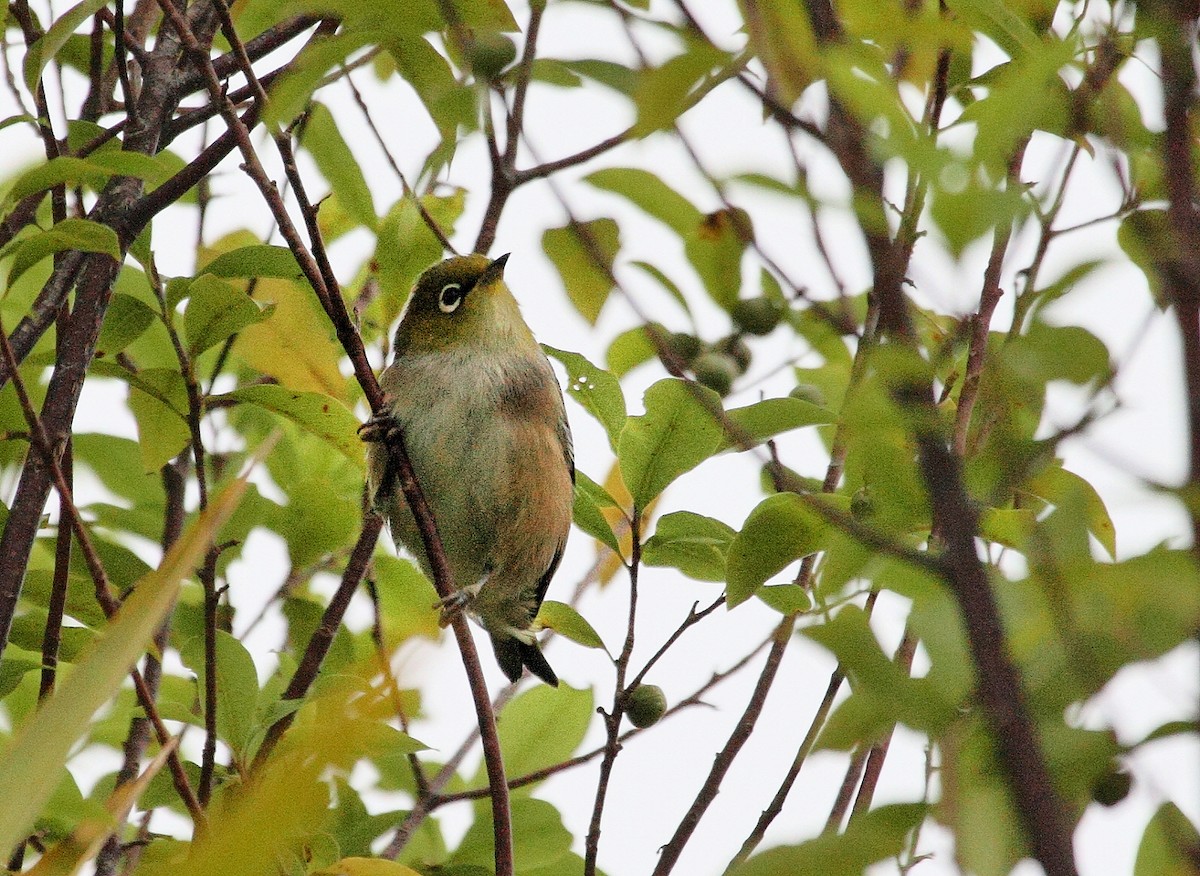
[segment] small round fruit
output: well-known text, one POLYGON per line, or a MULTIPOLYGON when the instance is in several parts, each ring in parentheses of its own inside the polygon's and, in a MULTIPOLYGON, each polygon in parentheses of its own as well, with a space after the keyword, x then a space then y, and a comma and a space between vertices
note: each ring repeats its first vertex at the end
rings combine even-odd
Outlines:
POLYGON ((477 35, 467 48, 466 52, 467 60, 473 73, 481 80, 494 81, 504 69, 516 59, 516 47, 512 39, 503 34, 494 32, 484 32, 477 35))
POLYGON ((731 357, 723 353, 709 351, 699 356, 691 366, 696 379, 699 383, 712 389, 723 397, 730 392, 733 382, 740 374, 737 362, 731 357))
POLYGON ((671 350, 686 364, 690 364, 702 353, 703 345, 699 338, 686 332, 675 332, 670 335, 668 343, 671 350))
POLYGON ((635 727, 644 728, 651 726, 659 721, 666 711, 667 703, 663 690, 657 685, 640 684, 629 692, 626 702, 626 713, 630 721, 635 727))
POLYGON ((820 387, 810 383, 798 383, 789 393, 789 397, 820 406, 824 406, 826 402, 825 394, 820 387))
POLYGON ((734 360, 737 366, 739 375, 747 373, 752 360, 752 353, 745 341, 739 335, 734 334, 720 340, 714 346, 714 350, 730 357, 734 360))
POLYGON ((781 314, 779 306, 773 301, 764 296, 760 296, 753 298, 739 300, 734 306, 731 313, 734 323, 744 332, 755 335, 766 335, 773 331, 780 321, 781 314))

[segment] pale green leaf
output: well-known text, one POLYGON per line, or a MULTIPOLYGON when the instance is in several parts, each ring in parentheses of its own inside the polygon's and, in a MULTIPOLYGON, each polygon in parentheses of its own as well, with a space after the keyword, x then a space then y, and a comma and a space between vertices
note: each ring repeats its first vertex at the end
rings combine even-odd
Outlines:
POLYGON ((725 580, 726 556, 736 534, 735 530, 718 520, 688 511, 668 513, 658 520, 654 533, 642 547, 642 560, 646 565, 674 567, 695 580, 718 582, 725 580))
POLYGON ((543 233, 542 242, 543 249, 558 271, 568 296, 578 312, 590 323, 594 325, 614 285, 612 274, 614 258, 620 247, 618 226, 612 219, 602 218, 557 228, 550 228, 543 233))
POLYGON ((651 386, 644 395, 645 415, 629 418, 620 436, 618 457, 622 476, 637 507, 643 509, 680 475, 694 468, 716 452, 722 432, 711 411, 720 405, 717 394, 704 387, 676 379, 664 379, 651 386))
POLYGON ((189 285, 187 305, 184 314, 184 329, 189 353, 194 357, 250 325, 262 321, 270 316, 272 310, 262 308, 244 292, 206 272, 189 285))
POLYGON ((364 451, 357 433, 359 423, 352 413, 338 400, 320 393, 296 391, 275 385, 263 384, 242 387, 222 395, 215 396, 213 400, 225 400, 251 403, 288 418, 302 428, 329 443, 360 468, 364 467, 364 451))
POLYGON ((627 419, 624 398, 618 379, 612 374, 594 365, 580 354, 556 349, 547 345, 541 345, 546 354, 560 362, 566 370, 568 378, 567 393, 595 418, 605 429, 611 447, 616 450, 618 439, 627 419))
POLYGON ((766 581, 795 561, 821 549, 829 525, 808 505, 809 499, 792 493, 780 493, 766 498, 752 511, 731 545, 727 557, 727 590, 728 604, 731 608, 745 601, 766 581))
POLYGON ((606 650, 602 640, 589 622, 568 604, 545 599, 540 608, 534 623, 544 628, 553 630, 563 636, 585 647, 606 650))

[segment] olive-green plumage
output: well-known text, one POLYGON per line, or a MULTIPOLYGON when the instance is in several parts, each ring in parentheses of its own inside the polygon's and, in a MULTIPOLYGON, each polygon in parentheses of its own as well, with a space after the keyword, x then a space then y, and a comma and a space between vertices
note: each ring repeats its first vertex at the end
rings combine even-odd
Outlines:
MULTIPOLYGON (((515 682, 525 666, 551 685, 558 679, 541 653, 530 628, 563 552, 572 518, 574 473, 571 438, 560 389, 550 366, 526 324, 502 276, 507 256, 491 261, 480 254, 451 258, 429 269, 418 280, 396 333, 394 362, 380 376, 392 419, 401 427, 414 472, 431 507, 460 600, 447 608, 465 607, 490 634, 502 670, 515 682)), ((430 574, 430 568, 414 518, 388 467, 388 449, 377 439, 368 444, 368 490, 372 502, 386 516, 397 544, 406 547, 430 574)), ((378 433, 378 417, 368 428, 378 433)))

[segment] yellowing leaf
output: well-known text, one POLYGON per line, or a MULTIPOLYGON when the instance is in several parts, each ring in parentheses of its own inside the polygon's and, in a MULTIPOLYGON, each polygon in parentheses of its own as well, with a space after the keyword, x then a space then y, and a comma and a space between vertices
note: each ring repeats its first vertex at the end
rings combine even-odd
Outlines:
POLYGON ((68 755, 98 708, 113 696, 176 599, 182 578, 192 572, 210 546, 214 535, 231 516, 246 486, 242 477, 212 499, 208 507, 184 533, 166 555, 158 569, 144 576, 84 657, 31 718, 19 728, 0 761, 0 848, 11 849, 28 834, 55 787, 54 777, 62 775, 68 755))
POLYGON ((339 370, 340 350, 329 337, 330 328, 323 314, 318 314, 312 293, 291 282, 267 278, 258 283, 255 296, 258 301, 276 305, 269 319, 242 329, 233 351, 250 366, 274 378, 289 389, 323 393, 343 402, 347 401, 347 382, 339 370))
POLYGON ((315 872, 310 876, 422 876, 416 870, 396 862, 384 859, 356 857, 346 857, 327 867, 315 872))

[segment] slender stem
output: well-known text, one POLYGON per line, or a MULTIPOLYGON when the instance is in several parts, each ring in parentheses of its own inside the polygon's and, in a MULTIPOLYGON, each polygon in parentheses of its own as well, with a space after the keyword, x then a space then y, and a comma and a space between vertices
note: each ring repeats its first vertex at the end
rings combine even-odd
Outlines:
POLYGON ((707 777, 693 802, 681 820, 673 836, 662 848, 658 863, 653 872, 655 876, 664 876, 674 869, 684 848, 709 806, 718 794, 721 782, 755 727, 795 627, 795 616, 788 616, 775 628, 772 645, 765 664, 745 709, 728 741, 716 757, 707 777))
POLYGON ((611 711, 606 713, 601 709, 606 731, 606 742, 599 772, 589 829, 585 842, 584 876, 595 876, 604 804, 615 760, 621 748, 619 730, 629 691, 625 686, 626 675, 635 640, 638 593, 638 582, 641 554, 641 511, 635 505, 631 519, 631 555, 629 567, 630 592, 626 636, 620 653, 615 662, 616 677, 611 711))

